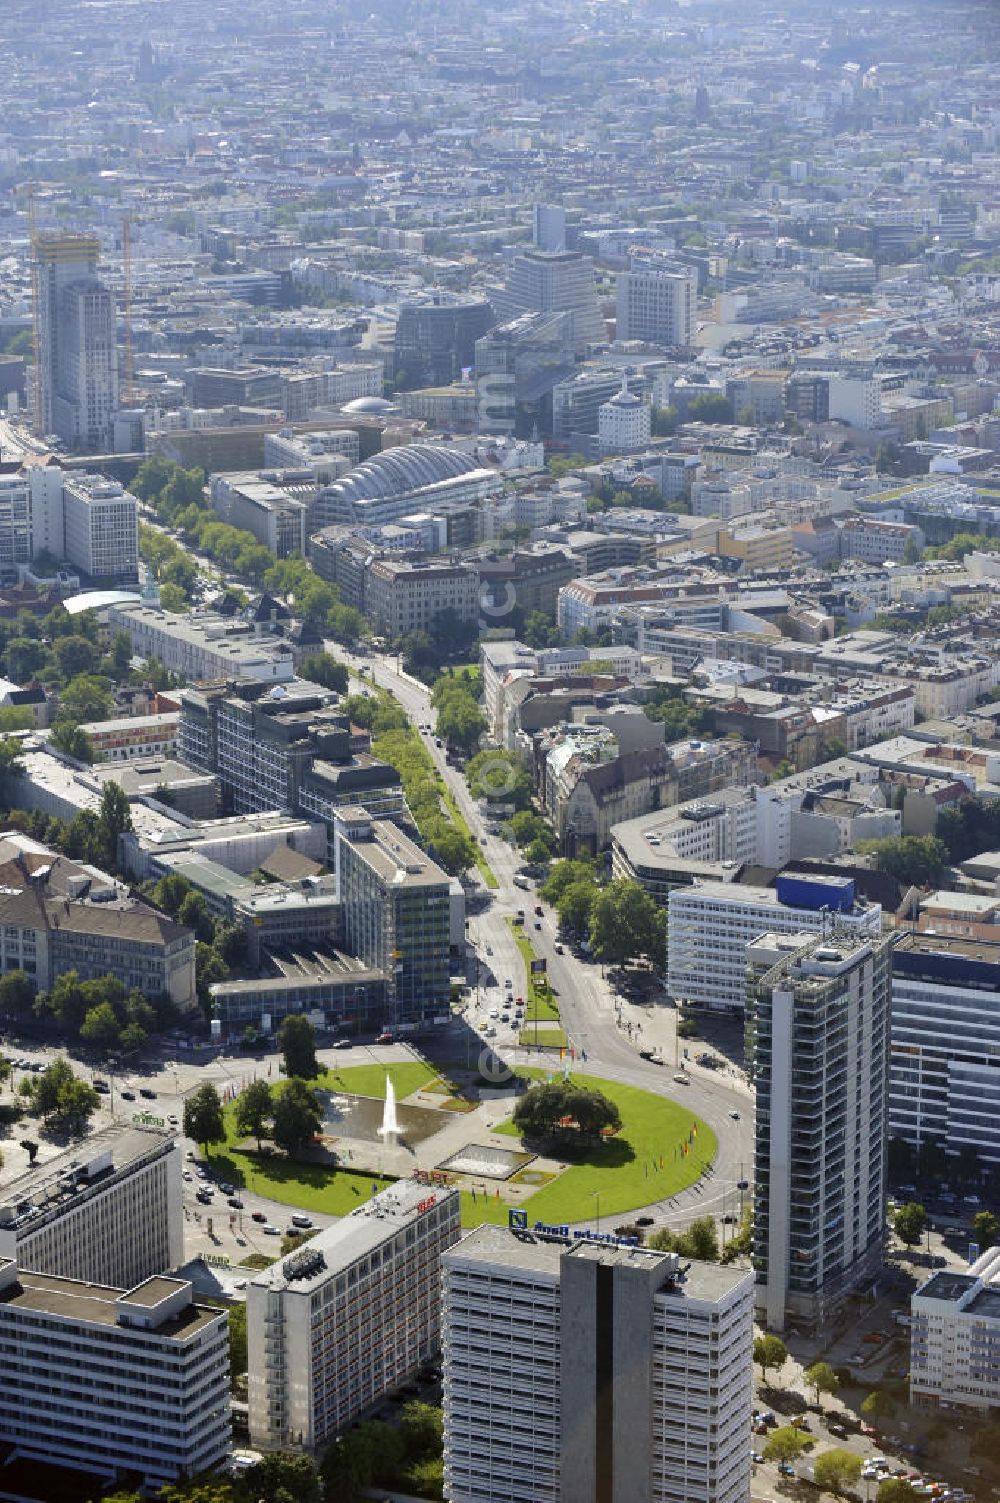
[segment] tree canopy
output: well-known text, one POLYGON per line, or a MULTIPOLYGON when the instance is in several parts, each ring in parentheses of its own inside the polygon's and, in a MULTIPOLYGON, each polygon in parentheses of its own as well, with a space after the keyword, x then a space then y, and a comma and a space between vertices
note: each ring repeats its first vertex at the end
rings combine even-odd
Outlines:
POLYGON ((322 1126, 323 1114, 317 1095, 302 1078, 292 1077, 276 1095, 273 1111, 273 1123, 272 1134, 274 1143, 292 1158, 310 1145, 322 1126))
POLYGON ((201 1145, 206 1154, 211 1144, 225 1142, 225 1127, 221 1100, 215 1086, 209 1082, 204 1084, 185 1100, 183 1114, 183 1129, 185 1135, 201 1145))
POLYGON ((286 1075, 306 1080, 315 1078, 319 1073, 315 1044, 315 1030, 307 1018, 300 1014, 292 1014, 285 1018, 279 1028, 278 1041, 282 1054, 283 1067, 286 1075))
POLYGON ((617 1105, 597 1090, 585 1087, 570 1080, 533 1085, 518 1101, 513 1114, 513 1124, 525 1136, 541 1138, 562 1137, 571 1141, 597 1141, 607 1132, 620 1131, 621 1117, 617 1105))

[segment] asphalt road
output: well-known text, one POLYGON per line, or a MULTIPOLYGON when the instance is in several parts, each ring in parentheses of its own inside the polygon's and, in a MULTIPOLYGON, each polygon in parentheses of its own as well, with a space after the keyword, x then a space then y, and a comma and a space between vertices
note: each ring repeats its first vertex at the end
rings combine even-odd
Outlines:
MULTIPOLYGON (((523 858, 505 838, 489 833, 461 772, 448 764, 432 730, 421 737, 499 882, 488 909, 470 918, 468 934, 483 976, 491 972, 497 983, 479 987, 479 1006, 470 1005, 467 1021, 483 1031, 490 1026, 489 1009, 503 1002, 505 978, 513 979, 513 995, 524 994, 524 966, 508 921, 521 908, 525 913, 525 933, 547 962, 547 975, 558 996, 562 1025, 586 1071, 663 1094, 687 1106, 714 1129, 720 1146, 712 1175, 701 1184, 646 1209, 658 1222, 683 1227, 694 1215, 736 1213, 739 1203, 738 1180, 752 1177, 753 1145, 753 1098, 749 1088, 734 1077, 692 1067, 687 1086, 674 1082, 670 1065, 658 1066, 638 1057, 638 1044, 616 1022, 615 995, 600 966, 577 958, 567 950, 557 955, 556 914, 545 905, 540 930, 534 930, 534 905, 539 901, 532 882, 530 892, 516 887, 513 880, 523 858)), ((436 723, 427 687, 399 671, 396 659, 350 653, 330 641, 325 647, 362 678, 389 689, 417 726, 436 723)), ((498 1027, 497 1038, 483 1038, 511 1062, 552 1063, 551 1051, 537 1053, 517 1047, 512 1030, 498 1027)))

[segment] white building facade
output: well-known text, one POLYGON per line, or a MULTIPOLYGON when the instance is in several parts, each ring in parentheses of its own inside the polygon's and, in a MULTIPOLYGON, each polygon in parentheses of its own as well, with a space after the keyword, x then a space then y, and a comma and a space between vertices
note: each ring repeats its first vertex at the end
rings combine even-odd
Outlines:
POLYGON ((441 1256, 460 1236, 460 1198, 457 1190, 431 1190, 412 1181, 400 1181, 316 1236, 306 1246, 253 1278, 247 1290, 249 1427, 253 1445, 264 1450, 298 1448, 314 1452, 387 1393, 409 1379, 440 1350, 441 1256))
POLYGON ((15 1456, 92 1472, 111 1480, 139 1477, 150 1489, 223 1465, 231 1444, 227 1315, 219 1309, 194 1304, 191 1283, 157 1275, 128 1290, 21 1270, 15 1260, 0 1257, 0 1341, 4 1378, 0 1391, 0 1441, 15 1447, 15 1456))
POLYGON ((937 1271, 911 1296, 910 1355, 910 1398, 915 1406, 950 1408, 961 1406, 986 1414, 1000 1407, 1000 1247, 990 1247, 963 1272, 937 1271))
POLYGON ((444 1257, 445 1486, 452 1503, 605 1503, 747 1503, 750 1487, 747 1435, 751 1407, 752 1275, 695 1262, 682 1269, 676 1255, 647 1251, 614 1238, 570 1237, 565 1228, 510 1230, 482 1225, 444 1257))

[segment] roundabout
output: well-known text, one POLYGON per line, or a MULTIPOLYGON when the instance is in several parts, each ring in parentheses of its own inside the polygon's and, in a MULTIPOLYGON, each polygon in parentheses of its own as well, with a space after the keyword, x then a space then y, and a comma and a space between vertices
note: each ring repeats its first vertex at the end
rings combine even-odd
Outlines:
POLYGON ((568 1076, 574 1085, 600 1092, 618 1108, 622 1126, 599 1141, 575 1142, 567 1132, 555 1143, 522 1142, 511 1120, 515 1104, 532 1084, 563 1079, 563 1072, 523 1067, 518 1072, 523 1085, 494 1086, 464 1071, 448 1076, 427 1062, 414 1061, 328 1070, 313 1083, 325 1112, 319 1139, 303 1159, 295 1159, 241 1137, 236 1128, 236 1099, 225 1106, 226 1143, 211 1153, 213 1169, 235 1184, 288 1207, 340 1216, 355 1209, 386 1183, 410 1175, 431 1185, 451 1185, 461 1191, 463 1225, 505 1224, 512 1207, 526 1212, 530 1220, 554 1224, 590 1224, 618 1219, 694 1186, 710 1169, 718 1150, 714 1130, 681 1103, 639 1087, 581 1073, 568 1076), (386 1137, 378 1129, 390 1080, 401 1129, 386 1137))

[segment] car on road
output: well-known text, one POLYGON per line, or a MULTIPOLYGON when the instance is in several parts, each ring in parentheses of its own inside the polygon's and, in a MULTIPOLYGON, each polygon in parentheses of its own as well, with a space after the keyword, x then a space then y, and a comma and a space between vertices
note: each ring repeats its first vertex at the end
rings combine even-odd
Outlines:
POLYGON ((142 1087, 139 1091, 140 1096, 145 1099, 152 1100, 156 1099, 157 1094, 155 1090, 149 1087, 142 1087))
POLYGON ((511 978, 506 978, 505 983, 505 990, 512 991, 513 987, 513 983, 511 978))
POLYGON ((794 1467, 784 1460, 778 1464, 778 1472, 782 1475, 788 1477, 793 1477, 796 1475, 794 1467))
POLYGON ((338 1039, 330 1046, 334 1049, 339 1050, 347 1049, 352 1047, 350 1039, 338 1039))
POLYGON ((647 1215, 635 1217, 635 1224, 642 1227, 654 1225, 654 1218, 647 1215))
POLYGON ((185 1181, 193 1181, 194 1177, 190 1171, 186 1169, 182 1171, 182 1176, 185 1181))
POLYGON ((752 1453, 752 1461, 757 1464, 763 1463, 764 1457, 761 1452, 754 1451, 752 1453))
POLYGON ((277 1226, 267 1223, 263 1225, 262 1230, 265 1234, 275 1236, 280 1235, 280 1230, 277 1226))
POLYGON ((298 1212, 291 1217, 291 1222, 293 1226, 299 1229, 308 1229, 312 1228, 314 1223, 309 1216, 298 1212))
POLYGON ((128 1101, 134 1101, 136 1098, 135 1093, 129 1090, 122 1090, 120 1093, 122 1099, 128 1101))
POLYGON ((168 1125, 174 1127, 179 1127, 179 1119, 174 1115, 168 1116, 168 1125))
POLYGON ((487 1038, 492 1038, 496 1036, 497 1030, 494 1025, 490 1024, 483 1031, 483 1036, 487 1038))
POLYGON ((93 1089, 100 1094, 110 1094, 110 1086, 105 1080, 95 1079, 93 1083, 93 1089))
POLYGON ((560 943, 556 943, 554 947, 556 955, 562 955, 564 952, 564 946, 560 943))
POLYGON ((497 1019, 500 1015, 500 1009, 495 1006, 491 1008, 490 1007, 488 1015, 490 1019, 497 1019))
POLYGON ((740 1121, 740 1112, 734 1109, 729 1112, 730 1118, 735 1121, 740 1121))
POLYGON ((228 1196, 236 1193, 234 1184, 226 1182, 220 1182, 219 1187, 223 1194, 228 1196))
POLYGON ((499 1021, 503 1023, 511 1023, 511 1015, 509 1011, 505 1011, 500 1014, 499 1021))
POLYGON ((542 925, 540 921, 536 920, 534 923, 534 929, 537 931, 541 931, 542 925))
POLYGON ((227 1204, 234 1209, 239 1210, 244 1209, 244 1201, 238 1196, 230 1196, 227 1200, 227 1204))
POLYGON ((486 952, 487 956, 493 956, 493 949, 492 945, 488 944, 486 946, 486 952))
POLYGON ((267 1222, 267 1215, 262 1211, 256 1210, 251 1213, 251 1219, 255 1222, 263 1224, 267 1222))
POLYGON ((199 1203, 206 1205, 212 1205, 212 1193, 203 1187, 196 1192, 196 1198, 199 1203))
POLYGON ((683 1071, 678 1071, 673 1074, 673 1078, 675 1082, 686 1085, 690 1083, 689 1078, 683 1071))
POLYGON ((745 1178, 737 1181, 737 1189, 741 1191, 747 1191, 749 1188, 749 1181, 745 1178))
POLYGON ((646 1060, 650 1060, 653 1058, 654 1050, 648 1047, 638 1049, 639 1057, 646 1060))
POLYGON ((378 1045, 388 1045, 393 1043, 394 1039, 393 1034, 387 1030, 379 1034, 375 1041, 378 1045))

